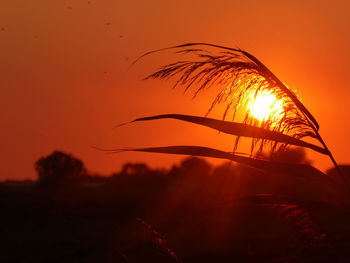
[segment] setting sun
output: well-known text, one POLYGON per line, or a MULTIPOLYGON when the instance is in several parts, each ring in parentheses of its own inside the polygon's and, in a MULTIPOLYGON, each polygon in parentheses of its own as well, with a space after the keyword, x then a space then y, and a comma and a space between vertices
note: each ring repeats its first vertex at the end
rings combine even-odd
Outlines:
POLYGON ((283 110, 284 112, 283 101, 281 100, 276 98, 276 97, 271 91, 267 90, 262 90, 264 91, 259 92, 256 96, 252 95, 248 103, 248 110, 250 115, 261 122, 265 121, 269 119, 274 121, 279 120, 282 116, 283 110))

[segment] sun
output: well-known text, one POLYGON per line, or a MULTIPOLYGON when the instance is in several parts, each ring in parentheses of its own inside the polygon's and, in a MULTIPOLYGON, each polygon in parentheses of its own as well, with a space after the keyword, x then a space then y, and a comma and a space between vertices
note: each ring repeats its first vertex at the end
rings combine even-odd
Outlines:
POLYGON ((275 122, 281 119, 283 115, 284 110, 283 101, 279 99, 269 90, 263 90, 255 96, 252 94, 249 99, 248 104, 248 109, 250 116, 256 119, 261 122, 264 122, 268 120, 275 122))

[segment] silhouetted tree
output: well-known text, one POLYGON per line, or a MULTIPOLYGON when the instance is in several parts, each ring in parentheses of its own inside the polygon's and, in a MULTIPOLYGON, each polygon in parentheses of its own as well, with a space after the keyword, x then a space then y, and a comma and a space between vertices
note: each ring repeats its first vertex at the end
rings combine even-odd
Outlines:
POLYGON ((71 182, 76 181, 84 175, 86 175, 86 170, 82 161, 72 156, 72 155, 57 151, 54 151, 50 156, 40 158, 35 164, 35 168, 38 174, 38 177, 40 184, 59 184, 71 182))
POLYGON ((122 168, 121 174, 126 175, 126 174, 137 175, 143 175, 151 173, 152 171, 146 164, 142 163, 131 163, 127 162, 129 163, 125 163, 122 168))
POLYGON ((210 164, 204 159, 196 157, 187 157, 189 158, 185 158, 181 163, 181 167, 180 165, 181 172, 186 173, 190 173, 196 175, 205 176, 210 174, 212 168, 210 164))
MULTIPOLYGON (((344 165, 339 165, 339 169, 340 169, 345 179, 348 183, 349 185, 350 181, 350 165, 348 164, 342 164, 344 165)), ((340 183, 341 183, 341 180, 339 180, 338 173, 337 169, 333 167, 334 168, 329 169, 326 171, 327 175, 328 175, 332 178, 340 183)))
POLYGON ((272 161, 288 163, 292 163, 301 164, 312 165, 312 160, 308 159, 305 151, 303 148, 289 148, 289 149, 282 151, 284 150, 277 151, 270 155, 262 154, 261 155, 266 158, 270 157, 272 161))

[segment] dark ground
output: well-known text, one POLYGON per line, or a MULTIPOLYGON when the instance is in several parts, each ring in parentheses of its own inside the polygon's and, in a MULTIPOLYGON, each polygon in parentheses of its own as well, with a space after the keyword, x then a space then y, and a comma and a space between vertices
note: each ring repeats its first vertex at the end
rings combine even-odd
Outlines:
POLYGON ((224 170, 214 175, 190 175, 189 171, 178 171, 176 176, 170 173, 166 176, 160 174, 126 175, 98 181, 56 186, 16 185, 1 184, 0 189, 0 205, 2 213, 0 219, 0 262, 182 262, 186 263, 203 262, 350 262, 350 208, 338 195, 325 184, 292 177, 288 179, 278 179, 247 170, 235 168, 228 176, 224 170))

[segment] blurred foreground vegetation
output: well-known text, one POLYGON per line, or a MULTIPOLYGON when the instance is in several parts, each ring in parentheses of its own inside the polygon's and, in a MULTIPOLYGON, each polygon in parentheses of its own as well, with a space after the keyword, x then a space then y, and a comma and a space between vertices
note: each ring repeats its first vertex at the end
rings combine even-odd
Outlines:
MULTIPOLYGON (((203 159, 189 157, 170 169, 151 169, 144 163, 126 163, 119 172, 107 177, 89 174, 80 160, 69 154, 56 152, 42 158, 35 164, 38 175, 38 182, 3 182, 0 186, 0 203, 2 208, 0 262, 189 262, 349 262, 350 236, 350 212, 347 199, 325 180, 296 174, 271 174, 232 163, 227 163, 214 167, 203 159)), ((304 152, 296 150, 274 157, 278 160, 307 163, 304 152)))

